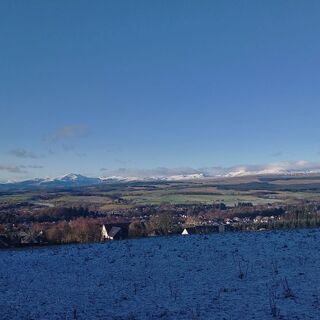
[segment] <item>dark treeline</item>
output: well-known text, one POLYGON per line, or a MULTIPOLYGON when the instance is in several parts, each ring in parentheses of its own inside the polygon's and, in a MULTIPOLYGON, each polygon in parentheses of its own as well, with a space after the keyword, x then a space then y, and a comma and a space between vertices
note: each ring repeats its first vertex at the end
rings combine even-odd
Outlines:
POLYGON ((266 217, 277 216, 281 216, 286 212, 284 207, 277 207, 255 206, 246 206, 240 205, 242 206, 238 206, 231 208, 229 208, 223 212, 219 210, 210 210, 206 212, 200 212, 205 219, 215 219, 222 220, 226 218, 230 218, 231 219, 236 217, 243 218, 248 218, 253 219, 259 216, 266 217))
POLYGON ((99 214, 95 212, 90 211, 86 208, 81 207, 77 208, 73 207, 59 207, 55 208, 42 208, 40 209, 19 211, 15 209, 13 210, 7 210, 0 212, 0 224, 13 223, 24 223, 49 222, 62 221, 62 220, 69 221, 81 217, 90 217, 94 218, 99 216, 99 214))
POLYGON ((69 208, 47 208, 40 210, 37 214, 32 216, 33 222, 49 222, 63 220, 69 221, 77 218, 84 217, 90 217, 94 218, 98 216, 98 214, 94 212, 89 211, 87 208, 82 207, 76 208, 73 207, 69 208))
POLYGON ((218 190, 230 190, 245 191, 258 190, 279 191, 300 192, 320 192, 320 183, 315 182, 306 184, 292 184, 284 185, 266 182, 246 182, 248 183, 230 184, 222 184, 216 186, 218 190))
POLYGON ((294 206, 290 206, 286 207, 286 210, 282 209, 283 213, 275 220, 266 222, 259 222, 250 224, 246 223, 240 223, 234 226, 236 230, 249 230, 272 229, 286 229, 305 228, 309 228, 320 227, 320 209, 319 205, 314 205, 310 205, 294 206))

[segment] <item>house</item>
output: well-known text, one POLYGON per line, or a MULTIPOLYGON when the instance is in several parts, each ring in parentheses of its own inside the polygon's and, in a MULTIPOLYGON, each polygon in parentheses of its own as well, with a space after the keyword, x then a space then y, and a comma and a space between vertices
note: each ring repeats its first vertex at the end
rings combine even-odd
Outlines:
POLYGON ((188 227, 184 228, 181 234, 183 235, 202 234, 206 234, 216 232, 224 232, 225 228, 224 229, 224 225, 220 225, 216 224, 218 225, 199 226, 192 227, 188 227))
POLYGON ((253 220, 254 223, 258 223, 262 221, 260 220, 264 217, 260 216, 256 216, 253 220))
POLYGON ((33 235, 26 233, 28 232, 23 231, 19 231, 16 235, 16 236, 18 240, 19 244, 23 245, 28 244, 35 243, 35 241, 32 236, 33 235))
POLYGON ((101 234, 101 239, 102 241, 107 240, 117 240, 124 239, 126 236, 123 228, 122 228, 118 226, 111 226, 107 227, 104 225, 102 225, 101 234))
POLYGON ((181 234, 184 235, 188 235, 193 234, 193 229, 195 228, 184 228, 181 234))
POLYGON ((43 231, 41 231, 37 234, 31 233, 33 232, 19 231, 16 236, 18 240, 19 244, 24 245, 31 245, 43 243, 45 242, 45 239, 43 231))

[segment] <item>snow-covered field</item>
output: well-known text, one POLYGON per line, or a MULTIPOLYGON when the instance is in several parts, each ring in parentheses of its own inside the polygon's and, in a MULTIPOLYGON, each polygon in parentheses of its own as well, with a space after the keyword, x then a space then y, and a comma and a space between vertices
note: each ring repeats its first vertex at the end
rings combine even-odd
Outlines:
POLYGON ((274 319, 272 312, 278 319, 320 319, 320 230, 302 230, 294 231, 214 234, 206 236, 168 237, 115 242, 100 244, 66 246, 5 251, 0 251, 0 319, 131 319, 274 319))

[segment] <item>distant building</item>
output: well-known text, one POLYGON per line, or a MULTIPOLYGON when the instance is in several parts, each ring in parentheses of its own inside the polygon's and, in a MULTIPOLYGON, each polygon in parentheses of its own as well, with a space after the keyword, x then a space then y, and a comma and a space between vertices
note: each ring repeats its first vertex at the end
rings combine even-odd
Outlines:
POLYGON ((192 234, 192 229, 194 228, 184 228, 184 229, 181 234, 184 235, 188 235, 192 234))
POLYGON ((189 227, 184 228, 181 234, 184 235, 201 234, 205 234, 217 232, 223 232, 225 231, 225 227, 224 225, 220 225, 216 224, 218 225, 199 226, 189 227))
POLYGON ((20 231, 16 234, 16 238, 18 239, 19 244, 24 245, 31 245, 40 244, 45 242, 45 239, 43 231, 41 231, 37 234, 35 234, 27 230, 28 231, 20 231))
POLYGON ((261 221, 262 217, 263 216, 256 216, 253 220, 254 223, 257 223, 261 221))

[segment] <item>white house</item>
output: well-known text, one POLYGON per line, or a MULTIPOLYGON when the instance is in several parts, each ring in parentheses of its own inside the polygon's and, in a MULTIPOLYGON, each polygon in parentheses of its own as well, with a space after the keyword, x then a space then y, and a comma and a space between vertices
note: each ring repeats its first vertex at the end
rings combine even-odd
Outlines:
POLYGON ((102 225, 101 234, 101 239, 104 240, 112 240, 119 239, 120 235, 121 228, 119 227, 114 226, 108 231, 105 225, 102 225))

